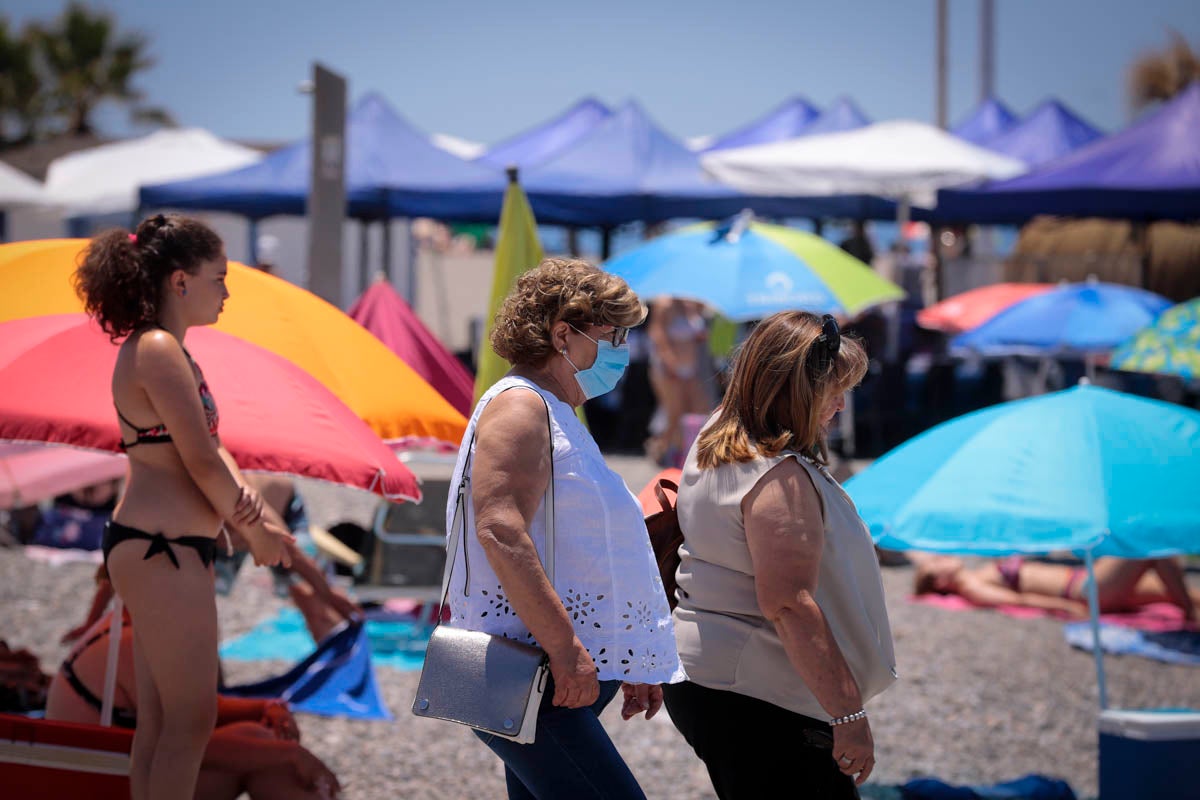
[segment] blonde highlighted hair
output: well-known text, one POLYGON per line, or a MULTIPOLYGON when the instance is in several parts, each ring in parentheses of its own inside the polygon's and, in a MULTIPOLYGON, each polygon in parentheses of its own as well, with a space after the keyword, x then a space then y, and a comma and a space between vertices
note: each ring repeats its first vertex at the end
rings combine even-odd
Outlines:
POLYGON ((550 328, 560 320, 579 328, 592 324, 629 327, 639 324, 646 315, 645 307, 624 280, 581 260, 560 258, 546 258, 535 268, 521 275, 497 312, 489 339, 495 353, 513 365, 540 366, 553 354, 550 328))
POLYGON ((766 319, 755 328, 735 356, 730 383, 717 418, 701 435, 697 444, 697 461, 700 468, 713 468, 726 463, 748 462, 759 456, 770 458, 786 450, 804 453, 824 464, 828 461, 821 415, 828 400, 858 384, 867 371, 868 357, 858 340, 843 335, 836 358, 826 359, 813 349, 821 348, 822 317, 806 312, 780 312, 766 319))

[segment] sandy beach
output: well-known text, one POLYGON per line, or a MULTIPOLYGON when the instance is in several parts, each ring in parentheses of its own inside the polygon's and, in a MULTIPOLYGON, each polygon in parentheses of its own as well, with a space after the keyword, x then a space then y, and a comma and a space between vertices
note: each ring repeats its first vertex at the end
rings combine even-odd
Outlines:
MULTIPOLYGON (((907 602, 912 576, 910 567, 889 567, 883 573, 902 680, 868 706, 877 748, 877 766, 871 784, 898 784, 916 776, 932 775, 955 783, 989 783, 1039 773, 1068 780, 1080 798, 1097 795, 1097 684, 1092 654, 1070 648, 1064 641, 1061 622, 1046 619, 1018 620, 988 611, 954 612, 907 602)), ((394 722, 367 722, 299 715, 304 743, 339 774, 347 800, 504 797, 501 765, 464 727, 414 718, 409 712, 419 673, 378 668, 377 677, 394 722)), ((53 671, 65 653, 58 637, 83 617, 91 595, 93 566, 85 562, 54 566, 28 559, 18 550, 0 549, 0 602, 7 611, 0 638, 37 653, 45 670, 53 671)), ((606 712, 604 722, 649 797, 694 800, 714 797, 704 769, 663 712, 654 720, 621 721, 615 705, 606 712)), ((1106 657, 1110 702, 1116 708, 1200 706, 1200 670, 1127 657, 1106 657)), ((238 636, 281 609, 266 571, 245 568, 231 596, 218 600, 223 639, 238 636)), ((366 522, 377 502, 369 495, 306 482, 301 486, 314 522, 326 525, 344 519, 366 522)), ((225 662, 229 680, 239 682, 283 672, 286 662, 225 662)), ((612 464, 636 490, 655 472, 644 459, 613 457, 612 464)))

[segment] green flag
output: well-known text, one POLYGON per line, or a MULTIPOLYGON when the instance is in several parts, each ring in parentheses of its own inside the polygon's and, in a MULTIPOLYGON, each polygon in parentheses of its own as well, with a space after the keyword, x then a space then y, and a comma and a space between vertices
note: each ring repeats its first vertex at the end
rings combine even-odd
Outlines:
POLYGON ((543 251, 537 235, 536 221, 525 194, 517 181, 516 170, 511 169, 500 221, 491 295, 480 346, 474 390, 474 398, 476 403, 484 392, 507 372, 511 365, 494 353, 490 344, 490 335, 498 309, 520 275, 538 265, 543 258, 543 251))

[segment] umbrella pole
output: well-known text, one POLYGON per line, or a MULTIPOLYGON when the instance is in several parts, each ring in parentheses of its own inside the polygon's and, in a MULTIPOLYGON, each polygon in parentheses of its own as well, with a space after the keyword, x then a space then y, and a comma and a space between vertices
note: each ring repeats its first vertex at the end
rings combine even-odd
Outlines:
POLYGON ((1088 579, 1088 595, 1089 617, 1092 634, 1093 653, 1096 666, 1100 711, 1108 709, 1106 680, 1103 661, 1103 656, 1099 623, 1099 612, 1098 590, 1095 577, 1093 551, 1089 548, 1085 553, 1085 560, 1088 579))
POLYGON ((110 727, 112 723, 113 709, 118 668, 123 624, 123 603, 119 595, 114 593, 112 604, 112 614, 110 622, 109 642, 103 691, 100 724, 105 727, 110 727))

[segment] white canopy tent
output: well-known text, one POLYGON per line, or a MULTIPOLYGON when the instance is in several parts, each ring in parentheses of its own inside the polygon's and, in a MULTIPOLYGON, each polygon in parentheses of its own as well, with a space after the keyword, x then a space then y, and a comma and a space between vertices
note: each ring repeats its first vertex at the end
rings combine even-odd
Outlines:
POLYGON ((167 129, 139 138, 120 141, 76 152, 55 160, 49 165, 46 182, 46 195, 64 208, 66 216, 85 216, 135 211, 138 206, 138 190, 141 185, 180 180, 229 171, 255 163, 264 156, 259 151, 222 139, 203 129, 167 129))
POLYGON ((893 198, 923 206, 934 206, 937 189, 981 179, 1010 178, 1027 170, 1024 163, 971 144, 933 126, 912 120, 896 120, 872 124, 852 131, 809 136, 763 145, 712 152, 702 157, 702 165, 713 177, 750 195, 787 196, 870 195, 893 198))
POLYGON ((0 209, 23 206, 35 206, 46 205, 48 201, 42 185, 37 181, 23 172, 0 161, 0 209))

